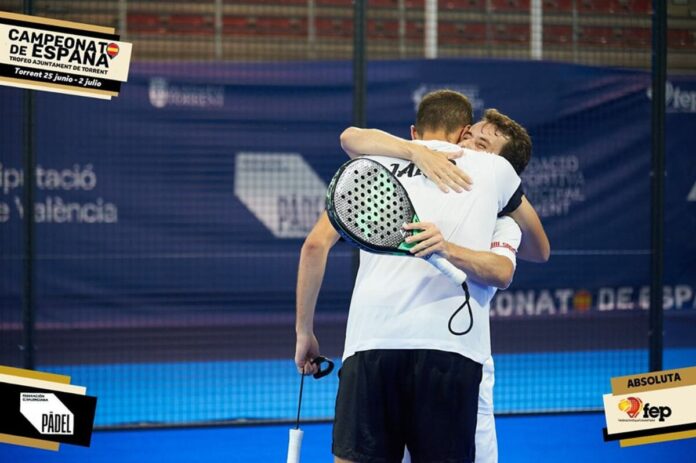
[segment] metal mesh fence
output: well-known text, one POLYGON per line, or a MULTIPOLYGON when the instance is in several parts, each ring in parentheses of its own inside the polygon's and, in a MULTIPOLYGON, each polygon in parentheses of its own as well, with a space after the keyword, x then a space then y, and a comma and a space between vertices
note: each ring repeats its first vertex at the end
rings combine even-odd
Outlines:
MULTIPOLYGON (((346 158, 337 142, 340 131, 352 124, 354 2, 338 0, 188 1, 33 1, 34 15, 116 28, 121 40, 134 43, 130 76, 119 97, 110 102, 36 92, 34 145, 37 159, 36 238, 36 368, 67 374, 99 399, 96 424, 103 427, 294 419, 299 384, 294 365, 294 294, 299 249, 322 208, 326 183, 346 158)), ((459 0, 428 2, 421 0, 376 0, 367 2, 367 124, 409 139, 417 102, 430 90, 447 87, 468 95, 479 118, 485 108, 496 107, 526 126, 534 141, 534 157, 522 176, 527 195, 548 227, 553 253, 548 265, 520 263, 513 286, 496 297, 491 306, 493 348, 496 361, 496 412, 507 413, 599 409, 610 377, 647 370, 647 318, 645 288, 649 283, 649 234, 650 112, 651 1, 642 0, 459 0)), ((23 90, 0 87, 0 194, 0 364, 21 366, 23 262, 21 201, 25 111, 23 90)), ((693 113, 696 25, 694 1, 669 2, 669 66, 674 129, 668 127, 668 168, 692 176, 680 150, 693 113)), ((694 266, 675 244, 695 226, 687 203, 675 209, 684 221, 668 219, 668 259, 676 264, 668 275, 667 367, 693 363, 694 266)), ((341 242, 332 250, 317 309, 316 330, 325 355, 340 359, 352 284, 352 250, 341 242)), ((307 384, 303 419, 331 419, 337 382, 336 376, 307 384)), ((0 10, 22 13, 23 2, 0 0, 0 10)), ((689 198, 689 192, 675 186, 674 198, 689 198)))

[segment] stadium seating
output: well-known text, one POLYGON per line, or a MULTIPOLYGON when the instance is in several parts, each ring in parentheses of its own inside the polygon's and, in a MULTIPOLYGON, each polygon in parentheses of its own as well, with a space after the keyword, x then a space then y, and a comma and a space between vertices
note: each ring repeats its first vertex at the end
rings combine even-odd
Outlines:
MULTIPOLYGON (((313 10, 310 16, 309 0, 223 0, 218 4, 212 1, 165 0, 161 2, 141 0, 95 2, 80 0, 65 0, 38 15, 121 28, 123 39, 136 43, 138 59, 160 58, 162 47, 175 49, 174 58, 219 59, 221 49, 234 51, 228 59, 235 59, 242 55, 247 59, 347 58, 351 56, 353 29, 353 0, 312 0, 313 10), (216 18, 221 18, 221 29, 216 28, 216 18)), ((633 63, 640 54, 640 66, 649 66, 652 0, 541 0, 543 8, 543 42, 554 58, 592 64, 633 63), (633 54, 628 61, 626 49, 633 54)), ((439 0, 438 41, 445 56, 486 56, 528 58, 530 34, 529 15, 531 0, 439 0)), ((366 31, 372 56, 386 58, 422 56, 424 33, 424 0, 368 0, 366 31), (400 18, 399 5, 405 6, 406 15, 400 18), (402 34, 400 24, 406 25, 402 34)), ((681 63, 681 69, 696 69, 696 0, 668 0, 670 27, 668 34, 669 59, 681 63)))
POLYGON ((443 22, 439 24, 439 42, 445 45, 456 45, 467 46, 484 44, 486 40, 486 24, 482 23, 461 23, 443 22))
POLYGON ((528 13, 530 9, 530 0, 490 0, 491 6, 492 11, 504 13, 505 12, 524 13, 528 13))
POLYGON ((572 43, 573 37, 573 30, 571 25, 561 25, 545 24, 543 30, 543 40, 544 44, 554 46, 563 46, 572 43))

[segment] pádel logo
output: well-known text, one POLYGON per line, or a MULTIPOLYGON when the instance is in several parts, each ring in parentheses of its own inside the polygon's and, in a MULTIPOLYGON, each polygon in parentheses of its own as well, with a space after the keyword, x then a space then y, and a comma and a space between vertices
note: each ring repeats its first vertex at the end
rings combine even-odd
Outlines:
POLYGON ((630 397, 621 400, 618 405, 619 410, 623 412, 627 413, 630 418, 635 418, 639 414, 643 407, 641 399, 634 397, 630 397))
POLYGON ((20 393, 20 412, 34 427, 40 434, 47 435, 74 435, 75 424, 74 415, 61 401, 54 393, 45 393, 33 392, 33 393, 20 393))

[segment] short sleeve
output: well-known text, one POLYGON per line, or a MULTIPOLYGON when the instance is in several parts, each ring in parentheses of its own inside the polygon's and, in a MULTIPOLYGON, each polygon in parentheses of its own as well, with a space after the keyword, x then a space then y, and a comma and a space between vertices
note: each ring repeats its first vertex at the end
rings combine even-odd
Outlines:
POLYGON ((504 216, 509 214, 515 211, 521 205, 522 201, 522 197, 524 196, 524 192, 521 184, 515 192, 506 205, 503 210, 498 213, 498 217, 504 216))
POLYGON ((521 242, 521 230, 515 221, 509 217, 501 217, 496 220, 495 228, 492 236, 490 250, 495 254, 509 258, 516 267, 516 254, 521 242))
POLYGON ((506 206, 517 190, 521 183, 521 180, 509 162, 501 156, 492 156, 495 179, 498 208, 497 212, 501 212, 506 206))

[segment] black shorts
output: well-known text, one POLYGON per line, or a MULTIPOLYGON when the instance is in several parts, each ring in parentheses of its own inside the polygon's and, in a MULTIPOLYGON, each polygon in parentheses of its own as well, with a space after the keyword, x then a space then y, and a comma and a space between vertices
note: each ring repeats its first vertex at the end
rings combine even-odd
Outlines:
POLYGON ((458 463, 473 462, 475 453, 474 443, 479 389, 482 373, 482 365, 459 354, 433 350, 371 350, 357 353, 345 360, 339 374, 339 385, 333 434, 333 454, 340 458, 359 463, 401 463, 405 446, 408 446, 413 463, 437 462, 458 463))

